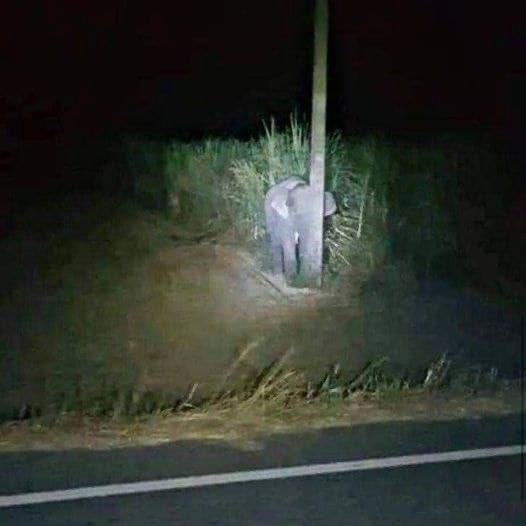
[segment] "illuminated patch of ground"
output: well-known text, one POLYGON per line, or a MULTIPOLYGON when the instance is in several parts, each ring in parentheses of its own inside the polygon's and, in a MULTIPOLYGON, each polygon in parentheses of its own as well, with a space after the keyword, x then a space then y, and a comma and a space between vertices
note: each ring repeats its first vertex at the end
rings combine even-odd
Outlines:
POLYGON ((109 202, 87 201, 75 204, 51 202, 30 210, 11 238, 1 242, 0 261, 5 271, 0 286, 5 293, 0 297, 0 419, 5 421, 23 417, 68 414, 114 415, 124 411, 126 396, 138 401, 136 411, 140 413, 145 394, 157 392, 178 400, 194 386, 194 399, 206 397, 218 390, 244 382, 285 352, 293 348, 288 365, 317 382, 335 362, 346 372, 359 370, 370 361, 387 355, 396 374, 424 374, 427 366, 446 352, 458 363, 494 365, 501 371, 512 371, 519 358, 519 324, 515 315, 482 300, 473 292, 458 294, 444 289, 423 293, 406 290, 395 274, 389 285, 380 283, 359 297, 360 283, 351 281, 320 293, 289 289, 269 279, 257 261, 231 238, 173 240, 174 223, 171 219, 109 202))

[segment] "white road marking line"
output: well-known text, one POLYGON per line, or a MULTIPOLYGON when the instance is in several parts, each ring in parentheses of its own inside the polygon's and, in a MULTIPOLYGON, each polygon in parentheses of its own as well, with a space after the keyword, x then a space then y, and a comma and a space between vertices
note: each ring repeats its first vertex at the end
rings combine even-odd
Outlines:
POLYGON ((209 486, 289 478, 350 472, 438 463, 511 456, 521 454, 523 450, 520 445, 413 455, 367 459, 350 461, 289 467, 183 477, 168 479, 77 488, 73 489, 0 496, 0 508, 5 507, 105 497, 209 486))

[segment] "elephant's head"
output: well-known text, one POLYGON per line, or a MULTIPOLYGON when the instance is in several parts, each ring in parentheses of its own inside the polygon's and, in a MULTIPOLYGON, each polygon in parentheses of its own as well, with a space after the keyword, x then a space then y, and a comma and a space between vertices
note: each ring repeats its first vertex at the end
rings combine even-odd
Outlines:
MULTIPOLYGON (((308 193, 310 194, 312 190, 304 181, 296 177, 292 177, 284 181, 272 189, 273 194, 268 196, 270 205, 281 218, 288 219, 291 213, 298 212, 308 193)), ((331 192, 325 192, 324 199, 324 216, 327 217, 335 213, 337 209, 334 197, 331 192)))
MULTIPOLYGON (((288 217, 289 211, 294 209, 298 207, 297 198, 303 196, 299 196, 292 192, 290 192, 284 204, 280 203, 281 206, 279 210, 277 210, 280 215, 285 218, 288 217)), ((336 212, 337 208, 335 200, 333 194, 330 192, 324 192, 324 218, 332 215, 336 212)))
POLYGON ((267 199, 270 203, 270 205, 278 214, 282 218, 287 219, 290 213, 290 209, 294 206, 291 200, 292 191, 299 187, 305 187, 306 185, 305 181, 296 176, 292 176, 280 182, 271 189, 267 195, 267 199))

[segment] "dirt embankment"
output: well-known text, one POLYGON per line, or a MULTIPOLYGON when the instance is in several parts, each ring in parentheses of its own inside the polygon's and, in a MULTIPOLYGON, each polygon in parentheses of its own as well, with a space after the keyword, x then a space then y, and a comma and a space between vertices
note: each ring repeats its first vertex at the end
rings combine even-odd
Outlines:
MULTIPOLYGON (((359 295, 361 283, 351 281, 319 292, 289 289, 267 276, 253 257, 241 247, 222 241, 174 242, 171 236, 173 225, 168 219, 105 206, 104 215, 98 214, 57 235, 52 228, 43 233, 28 227, 4 243, 1 257, 8 276, 9 293, 0 300, 0 366, 5 373, 0 386, 4 415, 9 415, 25 404, 60 409, 101 391, 131 384, 136 391, 160 390, 172 393, 185 393, 192 384, 198 384, 197 395, 206 395, 223 386, 226 374, 233 383, 249 377, 292 347, 289 367, 303 369, 312 379, 319 379, 331 364, 339 363, 344 371, 358 370, 375 357, 389 356, 397 373, 421 371, 445 352, 466 364, 481 362, 512 373, 519 356, 519 325, 517 315, 471 292, 459 292, 441 285, 429 290, 405 289, 393 279, 359 295), (233 362, 237 364, 235 374, 230 374, 233 362)), ((62 219, 58 225, 70 224, 62 219)))
POLYGON ((251 374, 291 347, 295 349, 293 366, 299 366, 320 376, 333 361, 344 361, 349 355, 349 346, 339 334, 346 320, 354 316, 350 310, 328 305, 333 299, 325 294, 288 289, 268 279, 255 260, 239 246, 218 242, 173 241, 174 224, 168 219, 109 204, 79 201, 74 207, 58 203, 33 210, 2 244, 3 290, 7 291, 0 299, 0 364, 5 372, 0 385, 3 400, 1 413, 8 415, 22 406, 65 408, 71 399, 92 397, 99 391, 131 385, 138 390, 162 390, 173 393, 183 393, 194 383, 199 384, 198 394, 205 396, 224 383, 224 375, 248 344, 254 349, 245 362, 239 364, 239 379, 251 374))

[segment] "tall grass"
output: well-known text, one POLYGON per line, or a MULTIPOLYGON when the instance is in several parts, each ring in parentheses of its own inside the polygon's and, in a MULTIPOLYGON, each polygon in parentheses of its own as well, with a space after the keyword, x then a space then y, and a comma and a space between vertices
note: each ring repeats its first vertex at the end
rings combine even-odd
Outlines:
POLYGON ((166 142, 158 141, 154 142, 131 137, 123 140, 123 155, 131 192, 135 199, 146 206, 176 213, 178 221, 205 226, 213 220, 223 220, 228 214, 228 206, 223 202, 222 185, 233 159, 237 158, 244 147, 239 141, 224 141, 211 139, 201 142, 191 142, 187 143, 178 141, 166 142))
MULTIPOLYGON (((387 213, 384 184, 372 182, 372 178, 381 179, 383 173, 376 169, 375 149, 366 141, 350 148, 337 134, 327 137, 326 166, 326 188, 335 195, 339 213, 327 220, 325 241, 326 251, 326 262, 331 272, 337 273, 358 264, 370 267, 379 262, 378 248, 384 246, 385 220, 387 213), (363 159, 353 162, 354 153, 358 153, 363 159)), ((265 225, 262 205, 266 191, 274 184, 291 175, 297 175, 308 181, 309 151, 310 140, 308 128, 292 118, 288 129, 279 131, 272 120, 259 140, 251 143, 243 158, 235 160, 232 165, 233 178, 226 189, 227 200, 236 204, 236 224, 240 234, 252 239, 262 239, 265 232, 265 225)))
MULTIPOLYGON (((346 141, 338 134, 327 137, 326 172, 326 189, 334 193, 338 212, 325 223, 325 262, 332 275, 359 268, 370 271, 390 257, 401 259, 425 276, 435 273, 462 273, 467 251, 459 238, 459 225, 463 212, 460 190, 460 180, 476 186, 478 178, 491 169, 498 169, 495 153, 476 149, 481 143, 463 138, 459 145, 450 137, 427 140, 389 140, 378 137, 356 137, 346 141)), ((232 228, 241 242, 257 241, 259 245, 265 239, 264 196, 269 187, 291 174, 308 179, 309 129, 292 117, 289 126, 279 131, 273 119, 263 127, 263 132, 258 139, 246 141, 212 139, 200 142, 154 142, 135 139, 125 141, 126 165, 134 195, 144 204, 174 210, 178 222, 195 224, 202 227, 232 228)), ((484 188, 485 193, 494 192, 495 188, 484 188)))
POLYGON ((223 190, 224 182, 228 177, 232 160, 238 157, 245 147, 239 141, 206 140, 202 143, 173 143, 169 145, 167 156, 167 174, 170 181, 173 194, 177 197, 179 205, 179 221, 186 223, 191 223, 201 227, 208 226, 212 223, 222 224, 229 220, 231 216, 228 203, 224 199, 223 190))
POLYGON ((337 273, 348 267, 356 267, 372 269, 383 260, 385 253, 387 229, 387 183, 391 175, 389 160, 386 149, 377 140, 365 139, 345 143, 336 135, 329 143, 327 179, 327 187, 336 197, 339 211, 328 224, 326 229, 325 244, 330 270, 337 273))
POLYGON ((258 140, 247 143, 242 156, 233 160, 231 167, 232 176, 224 188, 226 200, 233 203, 236 229, 241 236, 256 240, 261 240, 265 232, 265 222, 263 204, 266 191, 274 184, 291 175, 305 177, 306 169, 309 157, 309 138, 305 128, 298 123, 296 119, 291 119, 290 128, 282 133, 278 131, 273 120, 263 128, 265 132, 258 140))

